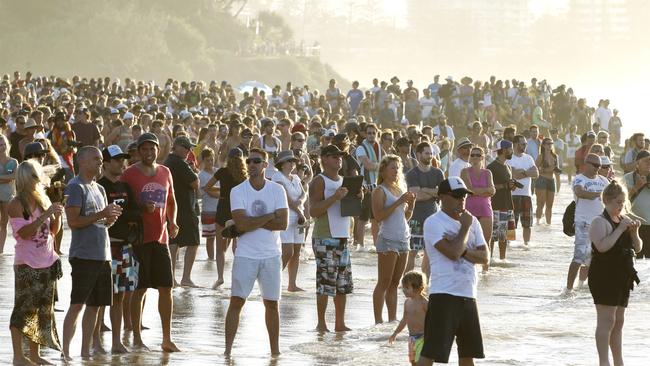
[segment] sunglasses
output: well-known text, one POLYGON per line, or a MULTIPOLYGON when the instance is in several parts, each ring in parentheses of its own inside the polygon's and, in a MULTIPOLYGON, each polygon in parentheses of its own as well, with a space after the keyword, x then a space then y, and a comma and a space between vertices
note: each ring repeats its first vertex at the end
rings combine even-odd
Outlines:
POLYGON ((481 154, 472 154, 469 156, 474 157, 483 157, 483 155, 481 154))
POLYGON ((265 160, 261 158, 249 158, 245 160, 246 164, 260 164, 264 162, 265 160))

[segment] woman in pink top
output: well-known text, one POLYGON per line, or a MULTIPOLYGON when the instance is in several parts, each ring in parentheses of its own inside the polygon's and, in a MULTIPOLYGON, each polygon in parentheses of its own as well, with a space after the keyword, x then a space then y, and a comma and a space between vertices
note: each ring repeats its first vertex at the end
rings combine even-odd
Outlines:
POLYGON ((33 160, 26 160, 19 165, 16 171, 16 197, 11 200, 8 205, 9 220, 16 240, 14 265, 15 279, 15 302, 10 321, 10 326, 14 356, 14 364, 47 364, 47 361, 40 357, 40 345, 46 346, 61 351, 53 311, 56 281, 62 276, 61 263, 54 249, 54 237, 61 227, 62 205, 56 203, 52 204, 45 193, 41 180, 42 174, 40 165, 33 160), (29 360, 24 356, 22 344, 24 336, 28 339, 30 347, 29 360))
POLYGON ((473 191, 474 195, 469 195, 466 200, 466 210, 476 217, 480 222, 486 242, 490 242, 492 234, 492 229, 493 213, 491 205, 491 197, 496 193, 494 185, 492 174, 490 170, 483 168, 483 163, 485 159, 484 150, 480 147, 476 146, 471 149, 469 162, 471 166, 461 171, 461 177, 469 189, 473 191))

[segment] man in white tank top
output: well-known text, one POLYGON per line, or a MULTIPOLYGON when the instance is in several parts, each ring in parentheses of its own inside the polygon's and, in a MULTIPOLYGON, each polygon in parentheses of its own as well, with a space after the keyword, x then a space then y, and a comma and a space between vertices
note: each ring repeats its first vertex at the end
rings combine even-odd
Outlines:
POLYGON ((317 309, 318 319, 317 330, 323 332, 329 331, 325 321, 325 314, 328 302, 328 297, 333 297, 335 306, 335 332, 350 330, 345 324, 344 314, 347 294, 352 293, 353 288, 348 241, 350 234, 351 218, 341 216, 341 199, 348 194, 348 189, 342 186, 343 178, 337 174, 342 165, 342 156, 347 154, 334 145, 329 145, 321 149, 321 161, 323 173, 314 178, 309 188, 310 214, 315 220, 312 242, 317 268, 316 282, 317 292, 317 309))

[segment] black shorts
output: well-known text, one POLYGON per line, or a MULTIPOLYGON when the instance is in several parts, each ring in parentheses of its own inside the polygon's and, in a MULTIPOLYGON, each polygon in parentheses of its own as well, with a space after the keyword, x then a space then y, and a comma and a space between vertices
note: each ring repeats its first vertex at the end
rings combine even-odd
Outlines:
POLYGON ((173 287, 173 280, 171 262, 171 257, 168 245, 155 242, 151 242, 133 246, 134 255, 139 263, 138 278, 138 289, 159 288, 169 288, 173 287))
POLYGON ((369 221, 369 220, 374 218, 372 211, 371 196, 369 192, 364 195, 362 202, 361 216, 360 214, 359 219, 362 221, 369 221))
POLYGON ((111 261, 90 260, 77 258, 70 258, 69 260, 72 269, 71 274, 72 279, 71 304, 84 304, 90 306, 111 306, 112 302, 113 292, 111 268, 111 261))
POLYGON ((429 303, 425 322, 424 345, 420 355, 431 359, 435 362, 448 363, 449 357, 454 339, 456 339, 459 358, 484 358, 483 344, 477 308, 475 299, 444 294, 430 294, 429 303))

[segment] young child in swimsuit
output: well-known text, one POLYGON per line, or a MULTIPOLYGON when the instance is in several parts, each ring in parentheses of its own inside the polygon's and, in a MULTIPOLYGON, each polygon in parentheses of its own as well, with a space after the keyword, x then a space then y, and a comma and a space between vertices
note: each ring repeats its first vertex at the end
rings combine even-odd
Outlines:
POLYGON ((420 272, 412 271, 405 274, 402 279, 402 289, 406 297, 404 308, 403 316, 399 324, 389 339, 389 343, 393 343, 400 332, 407 326, 409 333, 408 350, 409 360, 412 365, 416 365, 420 357, 420 353, 424 342, 424 329, 425 321, 428 305, 428 301, 425 292, 425 276, 420 272))

